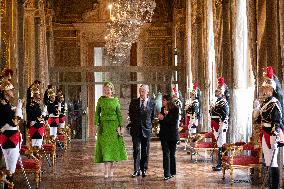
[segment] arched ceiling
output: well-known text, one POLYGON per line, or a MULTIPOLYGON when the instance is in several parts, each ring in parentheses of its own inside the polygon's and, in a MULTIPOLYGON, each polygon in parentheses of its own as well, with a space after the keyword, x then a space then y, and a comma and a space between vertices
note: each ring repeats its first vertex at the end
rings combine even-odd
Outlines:
MULTIPOLYGON (((55 13, 55 19, 54 17, 55 22, 60 23, 68 23, 81 22, 82 20, 82 14, 89 11, 93 9, 95 3, 97 3, 101 1, 110 1, 108 0, 67 0, 69 1, 63 0, 52 0, 52 6, 55 13)), ((156 8, 155 8, 152 22, 171 22, 173 17, 173 0, 155 0, 156 4, 156 8)))

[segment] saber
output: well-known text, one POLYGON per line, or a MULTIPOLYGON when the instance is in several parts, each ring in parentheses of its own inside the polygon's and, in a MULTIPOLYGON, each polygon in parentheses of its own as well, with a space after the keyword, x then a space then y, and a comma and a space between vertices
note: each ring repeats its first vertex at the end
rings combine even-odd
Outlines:
POLYGON ((43 146, 42 145, 42 150, 45 157, 48 163, 49 167, 52 167, 50 160, 47 155, 43 146))
POLYGON ((271 164, 272 165, 275 154, 278 147, 278 145, 277 144, 280 139, 278 138, 280 137, 276 137, 275 142, 277 146, 275 146, 277 147, 273 149, 272 158, 270 164, 270 166, 269 166, 267 171, 264 177, 264 181, 261 187, 261 189, 264 189, 266 184, 267 184, 268 179, 269 177, 269 173, 271 168, 271 164))
POLYGON ((61 143, 61 141, 59 141, 59 140, 56 136, 56 141, 57 141, 61 150, 64 150, 64 148, 61 143))
POLYGON ((28 179, 23 165, 21 156, 20 155, 18 160, 20 164, 22 172, 24 176, 24 178, 26 182, 28 189, 32 189, 28 179))

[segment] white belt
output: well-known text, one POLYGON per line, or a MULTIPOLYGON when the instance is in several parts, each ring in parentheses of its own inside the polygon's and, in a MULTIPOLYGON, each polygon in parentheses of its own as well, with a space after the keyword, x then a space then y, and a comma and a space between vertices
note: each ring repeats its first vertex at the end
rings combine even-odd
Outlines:
POLYGON ((17 127, 13 127, 6 123, 1 129, 2 134, 5 130, 18 130, 18 128, 17 127))
POLYGON ((220 117, 218 116, 211 116, 211 118, 216 118, 220 119, 220 117))
POLYGON ((55 116, 57 115, 51 114, 48 116, 51 118, 55 118, 59 117, 59 115, 55 116))
POLYGON ((263 123, 263 127, 271 127, 271 124, 269 123, 263 123))

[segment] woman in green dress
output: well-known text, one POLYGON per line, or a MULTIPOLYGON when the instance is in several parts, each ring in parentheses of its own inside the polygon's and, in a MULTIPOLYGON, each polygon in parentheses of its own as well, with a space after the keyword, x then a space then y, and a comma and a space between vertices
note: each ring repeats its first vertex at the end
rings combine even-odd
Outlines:
POLYGON ((125 160, 127 160, 127 155, 123 140, 121 126, 122 128, 122 117, 120 109, 120 104, 118 98, 112 96, 114 87, 111 82, 106 82, 103 88, 104 96, 100 97, 97 103, 95 117, 95 124, 97 127, 97 136, 95 153, 95 157, 94 159, 96 163, 104 163, 104 168, 105 178, 112 177, 113 175, 114 162, 125 160))

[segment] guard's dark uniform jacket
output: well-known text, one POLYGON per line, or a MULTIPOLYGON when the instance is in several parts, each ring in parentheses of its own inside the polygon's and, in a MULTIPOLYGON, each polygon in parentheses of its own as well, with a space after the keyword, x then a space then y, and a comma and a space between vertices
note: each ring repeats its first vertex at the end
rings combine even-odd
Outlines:
POLYGON ((43 138, 44 130, 45 130, 44 126, 45 126, 43 121, 42 121, 37 118, 41 117, 42 113, 39 103, 32 101, 30 105, 27 109, 29 111, 30 121, 29 136, 30 134, 31 139, 41 139, 43 138))
POLYGON ((49 101, 47 106, 48 116, 49 114, 48 123, 50 126, 51 127, 58 127, 59 121, 58 103, 57 101, 52 102, 50 101, 49 101))
POLYGON ((270 136, 272 136, 281 131, 282 131, 281 126, 282 123, 281 122, 282 117, 281 106, 280 102, 274 97, 271 96, 266 99, 265 100, 262 104, 260 111, 260 113, 256 121, 257 123, 261 123, 262 125, 262 134, 269 149, 271 149, 271 145, 270 136), (273 130, 277 131, 275 132, 277 133, 273 133, 273 130))
POLYGON ((220 126, 219 124, 220 122, 224 122, 228 121, 229 115, 229 105, 225 98, 223 97, 219 97, 221 98, 218 98, 215 104, 211 109, 210 111, 211 117, 211 126, 213 131, 213 129, 217 132, 220 126))
POLYGON ((13 119, 15 115, 15 111, 13 111, 11 106, 9 102, 4 99, 1 99, 0 106, 0 129, 1 127, 0 142, 3 150, 4 149, 14 148, 18 145, 21 140, 20 132, 19 131, 17 127, 13 122, 12 119, 13 119))
POLYGON ((198 121, 200 117, 199 115, 200 113, 199 107, 199 103, 197 99, 196 99, 194 100, 193 100, 191 104, 188 107, 186 111, 187 119, 189 122, 189 130, 190 128, 194 131, 192 132, 196 132, 196 129, 198 125, 198 121))

